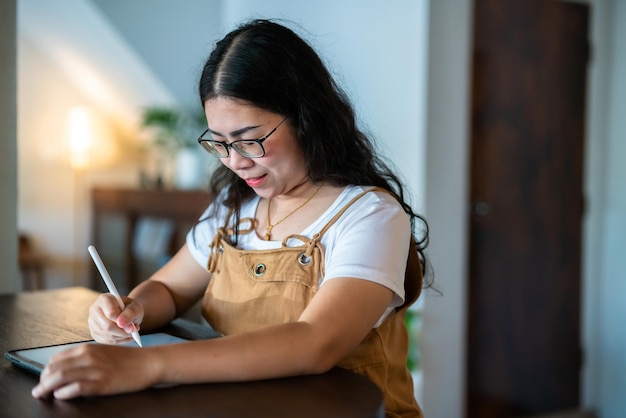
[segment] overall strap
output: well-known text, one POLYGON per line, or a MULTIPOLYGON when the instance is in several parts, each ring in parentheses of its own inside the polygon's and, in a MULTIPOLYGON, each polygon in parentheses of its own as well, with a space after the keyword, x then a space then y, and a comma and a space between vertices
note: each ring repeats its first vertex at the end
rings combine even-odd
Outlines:
MULTIPOLYGON (((211 273, 215 273, 217 266, 218 254, 223 251, 223 245, 222 240, 228 241, 226 237, 233 235, 235 227, 234 225, 229 227, 230 220, 235 211, 231 208, 225 218, 224 225, 218 228, 209 247, 209 259, 207 265, 207 270, 211 273)), ((240 229, 240 233, 248 233, 254 230, 255 222, 253 218, 244 218, 239 221, 239 226, 248 222, 248 228, 240 229)))
POLYGON ((375 191, 379 191, 391 194, 388 190, 378 187, 375 187, 365 190, 357 195, 352 199, 338 212, 331 219, 316 235, 320 237, 340 218, 350 206, 367 193, 375 191))

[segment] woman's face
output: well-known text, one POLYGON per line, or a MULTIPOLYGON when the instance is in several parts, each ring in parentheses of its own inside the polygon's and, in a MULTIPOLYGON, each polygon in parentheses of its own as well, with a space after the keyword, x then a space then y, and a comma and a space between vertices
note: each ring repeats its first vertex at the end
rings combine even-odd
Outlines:
POLYGON ((265 151, 265 156, 257 158, 245 158, 231 147, 228 157, 220 158, 221 162, 246 182, 261 197, 269 198, 287 194, 297 186, 307 181, 305 161, 302 152, 297 144, 295 131, 287 119, 282 123, 284 116, 264 110, 241 101, 228 98, 219 97, 205 102, 205 112, 211 135, 214 140, 230 143, 234 141, 243 139, 250 140, 264 137, 278 126, 276 130, 262 144, 265 151))

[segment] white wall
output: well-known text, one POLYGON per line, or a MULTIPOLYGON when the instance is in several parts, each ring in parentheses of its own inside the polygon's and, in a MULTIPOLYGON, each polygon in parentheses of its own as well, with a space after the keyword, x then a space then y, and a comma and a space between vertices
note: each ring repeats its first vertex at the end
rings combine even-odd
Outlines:
POLYGON ((19 176, 18 229, 32 236, 36 249, 46 256, 46 285, 56 287, 84 284, 89 260, 86 250, 90 234, 90 212, 89 191, 92 183, 136 186, 139 181, 140 159, 137 123, 143 106, 156 103, 169 104, 176 102, 166 88, 88 0, 65 0, 53 3, 45 0, 18 0, 18 110, 17 115, 19 176), (73 106, 84 106, 93 111, 95 117, 108 126, 108 132, 99 132, 108 144, 98 143, 97 156, 87 173, 74 171, 69 163, 67 142, 68 116, 73 106), (115 167, 105 164, 105 146, 116 160, 115 167))
POLYGON ((600 355, 602 346, 601 330, 599 310, 601 305, 603 268, 605 209, 606 158, 607 112, 608 107, 609 77, 611 61, 610 41, 612 34, 610 3, 604 0, 591 1, 592 11, 590 40, 592 47, 592 59, 589 66, 588 89, 587 93, 588 101, 585 153, 585 195, 587 199, 587 208, 584 221, 583 273, 582 302, 583 306, 582 325, 582 341, 584 350, 583 379, 581 387, 583 404, 588 407, 599 406, 601 393, 599 384, 603 360, 600 355))
POLYGON ((586 243, 585 296, 586 307, 584 316, 586 359, 584 397, 585 404, 597 408, 603 418, 622 417, 626 408, 626 334, 623 327, 626 316, 626 259, 623 252, 626 247, 626 188, 623 183, 626 177, 626 121, 624 109, 626 109, 626 27, 626 1, 621 0, 607 1, 597 0, 592 3, 595 13, 593 17, 593 59, 592 64, 589 139, 590 143, 588 195, 590 202, 586 230, 590 240, 586 243))
POLYGON ((214 41, 220 34, 221 0, 186 0, 182 1, 160 0, 90 0, 105 14, 111 24, 116 27, 146 64, 151 68, 175 98, 178 103, 185 108, 197 110, 201 108, 197 92, 197 84, 204 61, 214 41))
POLYGON ((16 156, 17 152, 16 139, 16 49, 16 0, 0 1, 0 60, 1 64, 0 69, 0 123, 0 230, 2 234, 2 240, 0 240, 0 293, 17 292, 19 279, 17 264, 17 230, 16 226, 17 210, 17 169, 16 156))
POLYGON ((425 415, 430 418, 448 418, 464 416, 466 329, 467 242, 469 110, 471 27, 471 0, 437 0, 430 3, 429 23, 427 151, 426 158, 426 214, 431 230, 431 243, 428 252, 434 267, 436 287, 444 294, 440 297, 431 292, 426 294, 424 305, 424 327, 422 337, 422 347, 424 358, 424 403, 425 415))
MULTIPOLYGON (((52 64, 36 45, 23 37, 19 39, 18 68, 18 125, 19 129, 18 142, 19 190, 19 214, 17 223, 19 230, 31 235, 37 250, 44 253, 47 260, 45 273, 47 287, 58 287, 84 284, 84 262, 89 260, 86 251, 89 233, 88 177, 74 171, 69 163, 65 134, 70 110, 77 105, 98 109, 98 105, 74 83, 68 75, 52 64)), ((126 170, 118 165, 115 172, 109 172, 107 182, 130 184, 137 178, 137 167, 132 167, 126 170)))
MULTIPOLYGON (((18 34, 20 39, 27 39, 49 63, 59 71, 95 105, 115 120, 116 124, 132 134, 136 134, 136 125, 141 107, 153 104, 171 105, 176 103, 175 99, 152 70, 125 41, 110 23, 89 0, 63 0, 55 2, 44 0, 18 0, 18 34)), ((26 80, 40 75, 35 67, 27 67, 26 80)))

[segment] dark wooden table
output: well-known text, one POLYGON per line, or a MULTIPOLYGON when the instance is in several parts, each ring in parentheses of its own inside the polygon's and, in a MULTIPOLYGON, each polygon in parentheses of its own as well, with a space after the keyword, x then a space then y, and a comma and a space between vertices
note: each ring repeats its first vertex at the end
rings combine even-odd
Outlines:
MULTIPOLYGON (((136 393, 103 397, 84 398, 68 401, 33 399, 30 393, 38 380, 37 376, 13 365, 3 357, 0 366, 0 418, 59 417, 69 418, 78 417, 134 418, 183 417, 187 418, 204 417, 256 417, 325 417, 382 417, 384 413, 382 393, 375 385, 363 377, 337 367, 326 374, 241 383, 184 385, 166 388, 154 388, 136 393)), ((20 293, 16 295, 0 295, 0 349, 2 356, 8 350, 84 340, 90 338, 86 322, 88 307, 97 296, 96 292, 83 288, 76 287, 63 289, 20 293)), ((212 336, 207 327, 176 321, 166 330, 186 338, 195 337, 204 338, 212 336)))

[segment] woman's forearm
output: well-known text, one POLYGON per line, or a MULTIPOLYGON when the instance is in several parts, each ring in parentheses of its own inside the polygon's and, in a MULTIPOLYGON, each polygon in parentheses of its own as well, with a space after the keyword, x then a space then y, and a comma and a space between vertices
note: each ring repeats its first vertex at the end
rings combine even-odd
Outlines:
POLYGON ((141 304, 144 310, 144 316, 141 325, 141 330, 152 330, 166 325, 176 317, 176 308, 173 297, 165 285, 159 281, 147 280, 139 285, 130 292, 129 297, 141 304))
POLYGON ((240 333, 211 340, 175 345, 156 347, 151 365, 156 368, 157 383, 188 383, 222 381, 237 381, 263 379, 294 375, 323 373, 345 358, 364 339, 393 297, 392 292, 379 284, 352 278, 339 278, 326 283, 318 292, 315 299, 305 310, 298 321, 264 327, 254 331, 240 333), (361 301, 363 305, 341 303, 349 298, 361 301))
POLYGON ((245 381, 295 375, 321 373, 331 368, 339 359, 333 351, 325 349, 315 341, 314 334, 309 324, 296 322, 274 326, 260 331, 246 333, 204 341, 155 347, 151 362, 158 370, 156 383, 188 383, 226 381, 245 381))

